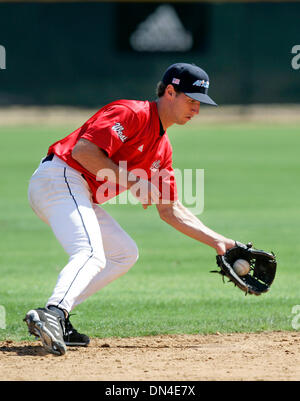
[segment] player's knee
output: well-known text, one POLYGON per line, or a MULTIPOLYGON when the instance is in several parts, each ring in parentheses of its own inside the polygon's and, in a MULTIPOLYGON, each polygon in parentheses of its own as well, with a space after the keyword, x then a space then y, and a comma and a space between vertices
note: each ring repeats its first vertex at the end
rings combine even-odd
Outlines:
POLYGON ((139 253, 137 245, 134 240, 132 240, 126 244, 126 255, 125 260, 126 258, 126 264, 128 268, 128 269, 134 265, 137 261, 139 256, 139 253))
POLYGON ((104 255, 96 252, 94 252, 91 256, 92 262, 97 268, 99 272, 105 268, 106 264, 106 259, 104 255))
POLYGON ((106 259, 104 253, 99 251, 96 249, 91 249, 83 248, 75 254, 71 256, 71 259, 77 258, 75 259, 79 262, 78 263, 93 265, 98 272, 99 272, 104 269, 104 268, 106 264, 106 259))

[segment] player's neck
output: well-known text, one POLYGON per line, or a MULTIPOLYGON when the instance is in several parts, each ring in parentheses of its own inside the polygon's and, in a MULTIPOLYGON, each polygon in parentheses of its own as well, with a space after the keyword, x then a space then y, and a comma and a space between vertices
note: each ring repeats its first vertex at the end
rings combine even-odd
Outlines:
POLYGON ((165 131, 172 125, 174 124, 174 122, 170 117, 170 113, 168 112, 168 108, 166 103, 165 103, 163 98, 160 98, 156 100, 157 108, 160 120, 162 124, 165 131))

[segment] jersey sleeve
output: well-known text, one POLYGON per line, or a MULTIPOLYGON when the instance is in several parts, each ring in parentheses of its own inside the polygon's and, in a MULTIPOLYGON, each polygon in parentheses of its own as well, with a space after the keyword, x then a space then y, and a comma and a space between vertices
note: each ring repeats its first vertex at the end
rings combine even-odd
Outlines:
POLYGON ((138 126, 137 118, 134 112, 126 106, 120 105, 114 105, 104 110, 89 121, 86 124, 83 128, 83 133, 80 137, 90 141, 98 146, 106 152, 109 158, 110 157, 119 150, 123 143, 127 141, 137 130, 137 124, 138 126))

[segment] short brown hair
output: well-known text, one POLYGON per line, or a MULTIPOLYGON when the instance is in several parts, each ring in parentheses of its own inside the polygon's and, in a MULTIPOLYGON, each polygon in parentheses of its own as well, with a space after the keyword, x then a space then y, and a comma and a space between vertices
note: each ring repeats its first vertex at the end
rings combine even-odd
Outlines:
MULTIPOLYGON (((161 81, 159 82, 158 83, 156 89, 156 94, 159 98, 163 96, 165 92, 167 85, 166 85, 161 81)), ((175 85, 172 85, 176 93, 180 93, 180 91, 178 91, 176 87, 173 86, 175 85)))

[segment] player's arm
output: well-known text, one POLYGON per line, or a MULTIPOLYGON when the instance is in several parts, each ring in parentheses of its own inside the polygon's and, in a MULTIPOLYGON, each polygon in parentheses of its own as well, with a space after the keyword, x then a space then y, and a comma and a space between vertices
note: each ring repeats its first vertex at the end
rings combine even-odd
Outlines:
POLYGON ((81 138, 74 147, 72 153, 72 157, 87 170, 96 176, 100 180, 108 180, 131 190, 134 196, 143 204, 147 204, 157 200, 158 198, 158 190, 148 181, 140 178, 121 167, 108 157, 105 151, 98 146, 87 139, 81 138))
POLYGON ((217 254, 221 255, 225 253, 227 249, 229 249, 235 246, 235 241, 227 238, 215 232, 203 224, 202 222, 177 200, 167 204, 156 204, 161 219, 179 231, 188 236, 205 244, 210 246, 216 250, 217 254))
POLYGON ((90 141, 86 139, 81 138, 74 147, 72 151, 72 157, 87 170, 99 178, 103 180, 107 178, 105 175, 101 176, 101 171, 106 172, 110 171, 112 172, 111 176, 115 175, 116 183, 121 184, 121 181, 128 189, 131 184, 128 181, 128 174, 124 175, 124 170, 120 169, 118 165, 113 162, 107 155, 105 151, 95 144, 90 141))

